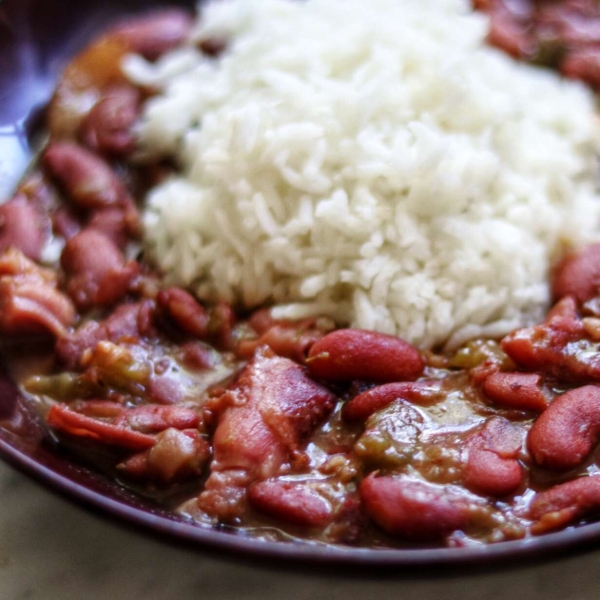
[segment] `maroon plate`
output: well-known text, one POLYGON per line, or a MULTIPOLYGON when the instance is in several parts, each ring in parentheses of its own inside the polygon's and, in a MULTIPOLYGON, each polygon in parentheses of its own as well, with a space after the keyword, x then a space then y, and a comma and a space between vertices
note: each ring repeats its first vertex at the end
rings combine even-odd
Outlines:
MULTIPOLYGON (((72 500, 151 533, 168 537, 173 541, 258 558, 281 559, 298 563, 360 565, 364 567, 423 566, 486 563, 537 557, 600 541, 600 522, 532 539, 459 549, 358 549, 307 542, 268 542, 250 538, 241 533, 203 527, 178 518, 166 509, 123 488, 113 481, 89 469, 50 442, 43 427, 5 373, 0 373, 0 457, 28 475, 72 500)), ((68 59, 115 17, 151 9, 160 0, 123 0, 108 2, 101 0, 4 0, 0 2, 0 197, 7 196, 24 171, 30 156, 29 141, 61 69, 68 59)), ((181 0, 170 4, 193 6, 194 2, 181 0)))

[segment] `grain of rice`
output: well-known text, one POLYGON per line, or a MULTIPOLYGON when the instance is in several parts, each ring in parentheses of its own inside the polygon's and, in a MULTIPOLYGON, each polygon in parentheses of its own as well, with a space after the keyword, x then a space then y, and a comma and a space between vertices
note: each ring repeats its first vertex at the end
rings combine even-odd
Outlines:
POLYGON ((599 211, 594 140, 596 130, 593 96, 580 84, 563 80, 550 71, 517 63, 484 43, 488 18, 471 12, 465 0, 226 0, 204 7, 192 41, 218 36, 229 40, 227 51, 215 61, 190 47, 169 54, 153 65, 131 56, 124 66, 132 80, 160 87, 160 93, 147 103, 138 137, 143 157, 169 156, 180 162, 181 172, 150 192, 145 218, 147 250, 171 283, 191 286, 202 300, 224 299, 251 307, 273 302, 277 316, 329 315, 340 323, 396 334, 423 347, 457 343, 479 335, 497 336, 540 317, 549 300, 548 271, 563 250, 596 237, 599 211))

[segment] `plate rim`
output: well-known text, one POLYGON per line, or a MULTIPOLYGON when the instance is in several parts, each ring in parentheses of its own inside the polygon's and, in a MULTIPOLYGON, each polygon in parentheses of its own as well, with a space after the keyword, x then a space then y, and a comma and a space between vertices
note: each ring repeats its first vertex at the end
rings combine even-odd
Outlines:
MULTIPOLYGON (((320 542, 284 542, 268 541, 215 530, 181 519, 159 515, 107 496, 86 486, 38 461, 5 438, 12 436, 24 438, 0 427, 0 459, 46 488, 77 505, 107 518, 116 517, 120 523, 133 526, 141 532, 200 550, 212 549, 226 553, 231 558, 269 559, 290 562, 295 566, 320 566, 378 568, 387 569, 393 567, 444 567, 502 566, 525 557, 532 560, 547 558, 564 550, 585 550, 586 545, 600 541, 600 522, 583 525, 537 537, 461 548, 376 549, 324 544, 320 542)), ((73 460, 67 463, 112 485, 117 485, 106 476, 73 460)), ((141 496, 124 488, 128 492, 143 500, 141 496)))

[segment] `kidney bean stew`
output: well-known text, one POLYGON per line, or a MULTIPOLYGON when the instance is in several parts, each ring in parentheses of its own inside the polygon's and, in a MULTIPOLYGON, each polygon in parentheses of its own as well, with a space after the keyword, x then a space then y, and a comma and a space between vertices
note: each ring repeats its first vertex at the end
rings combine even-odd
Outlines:
MULTIPOLYGON (((138 89, 122 77, 118 63, 126 52, 137 52, 152 60, 184 40, 191 25, 191 16, 175 8, 116 25, 68 64, 47 111, 48 143, 13 197, 0 207, 0 329, 5 357, 13 376, 44 418, 52 440, 128 487, 161 502, 203 526, 231 527, 244 534, 270 539, 310 539, 330 543, 377 547, 444 545, 453 547, 518 539, 581 524, 600 514, 600 349, 600 243, 566 256, 553 273, 552 288, 555 303, 543 323, 514 331, 500 341, 475 339, 453 353, 421 352, 399 338, 366 331, 337 328, 329 319, 316 317, 297 322, 274 320, 267 309, 240 315, 228 304, 202 305, 185 289, 167 286, 140 253, 139 197, 174 168, 171 164, 135 165, 130 160, 134 146, 132 128, 151 89, 138 89)), ((600 69, 600 7, 595 1, 574 0, 566 2, 476 2, 492 14, 491 41, 524 58, 550 60, 569 76, 583 77, 596 86, 600 69), (586 18, 585 32, 575 26, 586 18)), ((216 57, 226 44, 216 39, 201 50, 216 57)))

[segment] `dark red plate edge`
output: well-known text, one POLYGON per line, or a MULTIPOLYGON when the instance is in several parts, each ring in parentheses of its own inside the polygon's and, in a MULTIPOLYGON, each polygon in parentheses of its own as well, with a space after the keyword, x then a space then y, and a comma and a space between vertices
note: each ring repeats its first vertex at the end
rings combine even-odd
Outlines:
POLYGON ((160 516, 107 497, 41 464, 0 436, 0 458, 22 473, 76 504, 104 517, 116 516, 119 520, 144 532, 157 534, 171 542, 183 543, 201 550, 211 549, 241 558, 292 561, 298 565, 325 566, 352 566, 369 568, 462 566, 460 567, 515 565, 518 559, 526 557, 532 561, 575 549, 583 551, 591 543, 600 541, 600 523, 590 524, 540 537, 499 543, 493 545, 462 548, 406 549, 375 549, 332 546, 316 543, 270 542, 218 531, 173 518, 160 516))

